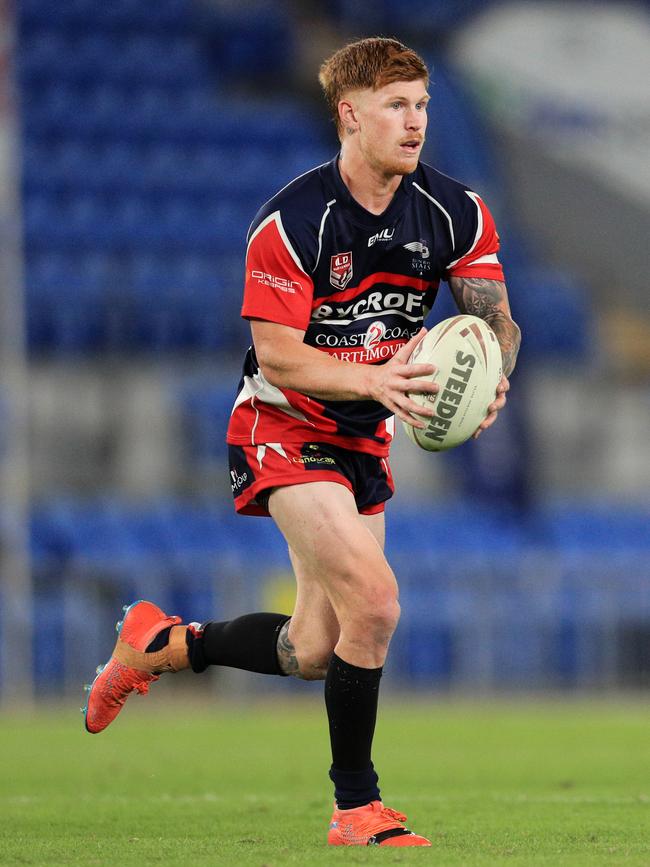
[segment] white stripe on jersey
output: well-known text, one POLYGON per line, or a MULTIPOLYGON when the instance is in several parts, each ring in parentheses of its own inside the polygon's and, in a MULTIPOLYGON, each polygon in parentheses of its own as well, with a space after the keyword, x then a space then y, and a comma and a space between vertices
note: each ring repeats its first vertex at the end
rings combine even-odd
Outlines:
POLYGON ((257 401, 268 404, 301 421, 316 426, 307 420, 304 414, 289 404, 283 392, 278 388, 270 384, 265 378, 260 369, 252 377, 244 375, 244 384, 235 401, 231 412, 231 416, 238 407, 249 399, 256 412, 256 420, 251 433, 251 443, 254 444, 254 436, 259 418, 259 411, 254 403, 257 401))
POLYGON ((369 318, 381 318, 382 315, 391 315, 398 316, 412 322, 420 322, 423 316, 411 316, 402 311, 392 309, 379 312, 373 311, 358 315, 353 319, 326 319, 310 320, 310 324, 344 325, 348 325, 359 320, 369 318))
POLYGON ((318 252, 316 262, 312 272, 313 274, 318 266, 322 250, 322 239, 326 220, 330 212, 330 207, 336 202, 336 198, 327 203, 327 207, 323 215, 320 225, 319 233, 318 238, 318 252))
POLYGON ((287 236, 282 223, 280 210, 274 212, 262 221, 250 237, 247 247, 247 254, 251 244, 257 235, 271 222, 275 222, 279 233, 285 246, 291 257, 299 269, 307 275, 307 272, 303 266, 297 254, 293 248, 287 236))
POLYGON ((444 214, 448 222, 452 245, 452 249, 455 248, 455 238, 452 220, 450 215, 441 204, 422 188, 418 184, 414 182, 413 187, 423 194, 427 198, 444 214))
POLYGON ((491 254, 487 254, 477 258, 467 264, 467 267, 469 267, 480 264, 500 264, 496 252, 491 254))
POLYGON ((483 229, 483 216, 482 211, 478 202, 478 197, 477 195, 465 189, 465 192, 474 203, 477 209, 477 228, 473 243, 467 251, 462 256, 448 264, 447 268, 450 269, 455 265, 463 258, 469 255, 476 246, 482 235, 483 229))

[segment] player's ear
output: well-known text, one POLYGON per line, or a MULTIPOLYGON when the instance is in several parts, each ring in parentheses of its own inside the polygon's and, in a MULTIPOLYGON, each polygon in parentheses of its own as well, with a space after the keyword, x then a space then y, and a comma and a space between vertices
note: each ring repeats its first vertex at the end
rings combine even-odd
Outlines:
POLYGON ((341 129, 351 135, 358 130, 359 124, 355 104, 349 96, 340 100, 338 104, 338 109, 341 129))

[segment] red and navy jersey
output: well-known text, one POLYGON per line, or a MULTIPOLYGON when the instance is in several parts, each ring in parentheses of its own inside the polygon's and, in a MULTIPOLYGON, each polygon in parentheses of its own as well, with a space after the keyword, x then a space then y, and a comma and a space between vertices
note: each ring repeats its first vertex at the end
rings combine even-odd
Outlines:
MULTIPOLYGON (((274 322, 305 331, 303 342, 344 361, 373 364, 384 363, 419 330, 434 301, 440 281, 453 276, 504 279, 497 257, 499 240, 491 214, 479 196, 461 184, 421 162, 415 172, 404 177, 387 209, 378 217, 367 211, 354 199, 340 176, 337 158, 296 178, 261 208, 249 229, 242 317, 274 322)), ((240 445, 309 441, 322 441, 380 456, 387 455, 394 428, 394 416, 376 401, 336 401, 317 399, 289 389, 274 387, 263 377, 252 346, 248 351, 228 431, 227 442, 240 445)))

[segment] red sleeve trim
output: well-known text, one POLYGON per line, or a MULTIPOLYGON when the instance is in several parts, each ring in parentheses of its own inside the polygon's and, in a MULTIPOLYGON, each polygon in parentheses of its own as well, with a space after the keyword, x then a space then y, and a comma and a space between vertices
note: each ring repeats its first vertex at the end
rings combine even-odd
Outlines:
POLYGON ((247 253, 244 297, 241 314, 245 318, 256 318, 306 330, 309 324, 314 287, 311 278, 304 270, 283 228, 280 213, 276 211, 264 220, 251 237, 247 253))
POLYGON ((460 258, 450 263, 447 269, 449 276, 482 278, 500 280, 504 279, 503 269, 498 260, 497 254, 500 246, 499 238, 493 218, 488 208, 479 196, 472 192, 466 191, 477 207, 477 228, 474 240, 468 251, 460 258))

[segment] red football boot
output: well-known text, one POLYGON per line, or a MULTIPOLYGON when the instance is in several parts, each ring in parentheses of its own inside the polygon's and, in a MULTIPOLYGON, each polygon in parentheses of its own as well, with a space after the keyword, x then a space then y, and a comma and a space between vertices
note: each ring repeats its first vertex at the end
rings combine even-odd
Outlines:
POLYGON ((97 733, 105 729, 117 716, 132 690, 146 695, 150 683, 158 679, 160 673, 167 671, 173 672, 189 667, 185 637, 187 627, 179 625, 182 618, 175 616, 168 616, 158 607, 150 602, 141 600, 123 608, 124 619, 116 624, 118 639, 107 665, 97 667, 97 675, 92 684, 84 688, 89 692, 86 707, 81 709, 85 716, 85 726, 88 732, 97 733), (147 653, 146 648, 160 631, 171 625, 168 644, 159 651, 147 653))
POLYGON ((412 832, 405 827, 406 816, 390 808, 384 806, 381 801, 374 801, 367 805, 349 810, 340 810, 335 807, 329 828, 328 845, 378 845, 398 847, 415 846, 431 846, 430 841, 412 832))

